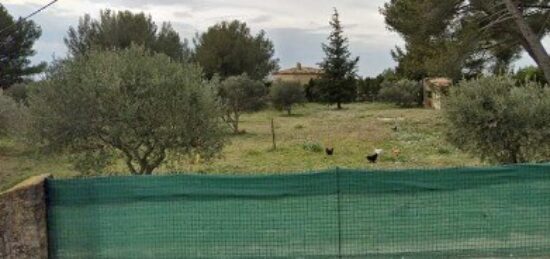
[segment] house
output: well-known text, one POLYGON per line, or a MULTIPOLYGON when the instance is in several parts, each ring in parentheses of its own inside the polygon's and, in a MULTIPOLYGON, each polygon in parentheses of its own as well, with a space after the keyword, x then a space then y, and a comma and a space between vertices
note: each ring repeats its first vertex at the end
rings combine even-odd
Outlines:
POLYGON ((430 108, 438 110, 441 110, 442 106, 442 102, 444 98, 447 94, 449 89, 452 85, 452 80, 448 78, 427 78, 423 80, 423 92, 424 108, 430 108))
POLYGON ((282 81, 295 81, 299 82, 303 85, 307 84, 313 79, 318 79, 323 75, 323 70, 317 68, 309 67, 302 66, 301 63, 297 63, 296 67, 287 69, 281 70, 273 74, 273 81, 281 80, 282 81))

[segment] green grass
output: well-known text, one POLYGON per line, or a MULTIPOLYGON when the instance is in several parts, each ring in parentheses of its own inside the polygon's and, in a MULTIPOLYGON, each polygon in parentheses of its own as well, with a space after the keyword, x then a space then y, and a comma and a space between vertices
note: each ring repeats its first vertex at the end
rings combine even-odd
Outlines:
POLYGON ((10 139, 0 138, 0 192, 7 189, 29 177, 42 174, 51 174, 60 177, 70 177, 78 174, 72 170, 66 159, 60 157, 46 156, 40 155, 27 147, 10 139))
MULTIPOLYGON (((208 162, 194 163, 186 161, 173 161, 159 168, 156 172, 187 172, 241 174, 257 174, 295 172, 300 172, 338 167, 349 168, 375 168, 380 169, 473 166, 481 165, 480 161, 461 152, 445 141, 443 130, 445 125, 440 112, 426 109, 399 109, 393 106, 378 103, 370 104, 358 104, 346 104, 344 110, 338 110, 321 104, 309 104, 295 108, 293 117, 272 109, 243 116, 241 127, 247 134, 231 136, 220 158, 208 162), (319 143, 323 148, 332 145, 335 149, 335 155, 329 158, 322 152, 313 152, 303 145, 319 143), (375 148, 381 148, 386 151, 377 165, 367 164, 365 156, 372 153, 375 148), (272 150, 270 122, 271 118, 275 119, 277 143, 278 150, 272 150), (391 154, 392 148, 397 148, 402 152, 397 158, 391 154), (391 129, 395 126, 399 127, 397 133, 391 129)), ((0 139, 0 190, 3 190, 30 176, 49 172, 56 177, 71 177, 77 175, 63 156, 39 156, 20 144, 8 139, 0 139)), ((122 163, 108 169, 108 173, 126 171, 122 163)))

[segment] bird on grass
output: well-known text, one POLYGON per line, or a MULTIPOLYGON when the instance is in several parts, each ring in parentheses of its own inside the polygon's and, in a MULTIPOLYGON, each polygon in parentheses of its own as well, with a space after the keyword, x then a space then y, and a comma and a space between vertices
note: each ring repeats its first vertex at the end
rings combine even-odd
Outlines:
POLYGON ((366 157, 369 162, 372 163, 376 163, 380 155, 381 156, 383 152, 383 150, 381 149, 375 149, 375 150, 373 155, 370 155, 366 157))
POLYGON ((399 156, 401 152, 401 150, 395 147, 393 148, 392 149, 392 153, 394 157, 399 157, 399 156))
POLYGON ((334 153, 334 148, 325 148, 325 151, 328 156, 332 156, 334 153))

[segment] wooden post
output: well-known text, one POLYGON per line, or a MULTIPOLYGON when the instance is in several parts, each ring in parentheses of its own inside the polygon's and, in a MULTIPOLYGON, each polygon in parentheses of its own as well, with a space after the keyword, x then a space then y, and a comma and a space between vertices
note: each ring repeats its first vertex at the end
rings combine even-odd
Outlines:
POLYGON ((271 128, 272 138, 273 150, 276 150, 277 149, 276 142, 275 129, 274 124, 274 120, 272 117, 271 122, 271 128))

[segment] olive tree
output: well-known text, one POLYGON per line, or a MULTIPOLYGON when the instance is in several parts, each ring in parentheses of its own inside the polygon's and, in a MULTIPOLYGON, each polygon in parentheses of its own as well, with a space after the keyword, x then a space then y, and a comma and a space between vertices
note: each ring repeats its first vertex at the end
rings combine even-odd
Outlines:
POLYGON ((29 105, 32 118, 31 128, 44 147, 49 150, 81 155, 83 159, 100 168, 109 164, 101 161, 123 157, 128 168, 132 174, 141 175, 151 174, 169 155, 176 154, 183 155, 198 153, 205 157, 210 157, 221 150, 223 143, 223 129, 214 89, 202 76, 200 68, 175 62, 163 54, 153 54, 141 47, 132 47, 125 50, 93 52, 89 55, 65 61, 49 74, 47 80, 39 87, 32 89, 29 98, 29 105))
POLYGON ((262 108, 265 104, 265 98, 267 94, 267 87, 261 82, 250 79, 247 75, 243 74, 244 75, 229 77, 223 81, 219 87, 219 96, 223 107, 224 113, 222 117, 224 121, 228 123, 235 134, 240 133, 239 126, 240 117, 242 113, 256 111, 262 108))
POLYGON ((381 84, 381 88, 378 95, 378 98, 383 101, 393 103, 399 106, 404 108, 408 108, 412 107, 419 106, 422 101, 422 86, 418 82, 406 79, 402 79, 395 82, 385 81, 381 84))
POLYGON ((270 97, 273 104, 276 109, 281 110, 285 110, 290 117, 291 114, 292 106, 304 103, 306 100, 304 88, 299 82, 288 82, 278 81, 273 84, 270 90, 270 97))
POLYGON ((517 163, 534 162, 550 158, 550 105, 550 88, 544 88, 533 82, 528 82, 521 86, 517 86, 517 82, 510 78, 493 76, 470 81, 463 81, 451 91, 445 110, 445 115, 448 122, 447 134, 449 141, 461 149, 488 161, 500 163, 517 163))

